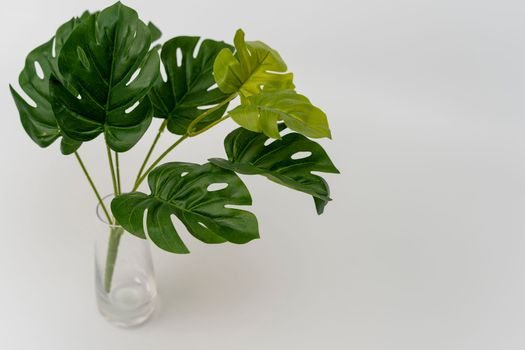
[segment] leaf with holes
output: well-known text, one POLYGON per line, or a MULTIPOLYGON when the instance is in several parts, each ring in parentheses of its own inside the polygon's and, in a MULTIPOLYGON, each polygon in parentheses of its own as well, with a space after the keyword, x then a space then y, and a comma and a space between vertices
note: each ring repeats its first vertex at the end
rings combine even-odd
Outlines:
POLYGON ((289 128, 308 137, 315 138, 319 138, 326 137, 331 138, 331 134, 326 116, 324 112, 312 104, 306 97, 291 90, 280 90, 282 91, 266 92, 252 96, 247 99, 247 103, 238 106, 228 113, 240 126, 255 132, 262 132, 272 138, 280 138, 278 127, 278 122, 282 121, 289 128))
POLYGON ((152 107, 147 95, 159 73, 159 59, 156 48, 150 49, 152 38, 150 27, 140 20, 134 10, 118 2, 84 21, 75 28, 63 46, 58 59, 58 66, 61 74, 77 93, 76 95, 62 85, 58 79, 51 79, 51 90, 54 98, 53 109, 61 129, 71 138, 78 141, 89 141, 103 133, 110 148, 119 152, 127 151, 140 139, 150 124, 152 116, 152 107))
POLYGON ((189 253, 188 249, 182 241, 171 220, 171 215, 176 215, 194 237, 206 243, 222 243, 226 241, 239 244, 246 243, 259 237, 257 219, 252 213, 239 209, 226 207, 232 205, 251 205, 251 197, 243 182, 233 171, 227 170, 209 163, 202 165, 189 163, 173 162, 158 167, 148 175, 148 179, 151 195, 135 192, 121 195, 112 200, 111 207, 116 219, 126 230, 139 237, 145 238, 144 225, 144 212, 147 208, 146 225, 149 238, 162 249, 176 253, 189 253), (225 188, 220 189, 212 188, 214 184, 227 184, 225 188))
POLYGON ((225 93, 231 94, 237 92, 244 98, 261 92, 263 88, 267 91, 271 90, 286 89, 293 89, 293 73, 287 73, 287 67, 278 52, 273 49, 264 43, 259 41, 246 42, 244 39, 244 32, 240 29, 238 29, 234 38, 234 43, 236 50, 235 54, 229 49, 223 49, 216 58, 214 65, 214 77, 220 89, 225 93))
POLYGON ((72 31, 79 23, 91 15, 86 12, 79 18, 74 18, 60 26, 52 39, 31 51, 26 58, 24 67, 19 76, 19 84, 23 91, 31 98, 35 105, 28 103, 10 84, 10 90, 17 107, 23 127, 32 140, 41 147, 47 147, 62 135, 61 147, 62 153, 67 154, 74 152, 82 143, 70 139, 62 133, 55 117, 51 103, 52 99, 49 87, 49 81, 52 74, 60 81, 62 80, 57 65, 57 58, 64 43, 72 31))
MULTIPOLYGON (((184 134, 192 121, 206 110, 223 101, 229 96, 216 87, 213 75, 213 64, 217 55, 222 49, 232 47, 226 43, 207 39, 203 41, 197 51, 199 37, 181 36, 168 41, 162 46, 161 59, 165 69, 167 80, 159 79, 149 95, 155 109, 153 116, 168 119, 167 129, 171 132, 177 134, 184 134)), ((196 125, 198 129, 220 118, 228 106, 226 104, 196 125)))
POLYGON ((298 133, 291 133, 283 136, 281 140, 276 140, 268 145, 264 145, 269 138, 263 134, 252 132, 239 127, 227 136, 224 143, 228 160, 218 158, 210 159, 210 162, 225 169, 248 175, 263 175, 272 181, 296 190, 304 192, 313 196, 316 207, 317 213, 321 214, 330 198, 330 193, 328 184, 322 177, 312 174, 312 171, 330 173, 340 173, 321 146, 315 142, 298 133), (300 158, 294 156, 304 154, 305 151, 307 156, 300 158))

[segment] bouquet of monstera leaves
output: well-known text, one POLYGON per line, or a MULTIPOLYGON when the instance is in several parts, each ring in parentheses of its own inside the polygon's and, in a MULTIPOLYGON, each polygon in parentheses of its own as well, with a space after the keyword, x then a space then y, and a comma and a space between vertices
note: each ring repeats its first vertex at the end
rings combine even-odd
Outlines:
MULTIPOLYGON (((62 154, 76 157, 103 210, 108 222, 120 226, 121 230, 112 230, 109 240, 113 242, 114 256, 108 256, 108 266, 114 266, 119 236, 126 231, 140 238, 148 238, 160 248, 175 253, 189 253, 170 218, 174 214, 195 238, 206 243, 246 243, 259 237, 257 220, 255 214, 237 207, 251 205, 251 195, 238 175, 261 175, 274 182, 313 197, 317 213, 321 214, 330 197, 328 183, 314 172, 339 173, 321 146, 311 139, 332 137, 325 113, 296 91, 292 76, 280 55, 262 41, 246 41, 243 30, 236 31, 232 46, 224 42, 192 36, 175 37, 161 44, 156 44, 162 34, 155 25, 141 21, 134 10, 119 2, 99 12, 86 13, 61 25, 50 40, 29 53, 19 79, 20 86, 27 96, 23 97, 11 86, 11 92, 19 112, 23 127, 32 140, 41 147, 48 147, 59 138, 62 154), (231 119, 240 126, 224 139, 226 158, 212 158, 205 164, 182 162, 160 163, 170 152, 186 139, 195 137, 227 119, 231 119), (82 144, 100 137, 104 142, 115 196, 110 205, 105 205, 79 153, 82 144), (142 163, 138 165, 133 188, 121 189, 119 157, 137 144, 151 125, 154 117, 162 121, 153 142, 142 163), (156 158, 152 157, 160 136, 173 139, 173 144, 156 158), (137 192, 138 188, 147 179, 150 193, 137 192), (227 108, 236 98, 239 102, 235 108, 227 108), (212 189, 213 184, 221 184, 219 189, 212 189)), ((107 289, 111 286, 112 268, 108 268, 106 277, 107 289)))

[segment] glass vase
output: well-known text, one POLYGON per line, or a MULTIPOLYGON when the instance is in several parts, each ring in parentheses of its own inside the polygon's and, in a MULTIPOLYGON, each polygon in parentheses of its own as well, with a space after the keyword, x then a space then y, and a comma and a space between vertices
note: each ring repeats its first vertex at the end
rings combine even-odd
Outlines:
MULTIPOLYGON (((106 213, 100 203, 97 206, 98 228, 95 233, 95 285, 98 308, 101 314, 112 324, 123 327, 137 326, 147 321, 154 312, 157 294, 153 264, 148 240, 139 238, 131 234, 118 225, 110 224, 106 213)), ((110 214, 110 203, 113 197, 111 194, 103 199, 105 206, 110 214)))

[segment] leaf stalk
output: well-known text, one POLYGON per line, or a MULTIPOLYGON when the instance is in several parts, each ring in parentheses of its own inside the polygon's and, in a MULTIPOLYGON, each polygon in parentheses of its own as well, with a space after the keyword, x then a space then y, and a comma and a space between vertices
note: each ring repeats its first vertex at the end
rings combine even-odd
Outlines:
POLYGON ((223 101, 215 106, 207 110, 194 119, 190 124, 187 129, 187 134, 190 136, 194 136, 200 133, 201 132, 195 132, 193 131, 198 123, 208 116, 209 115, 222 107, 238 96, 238 92, 234 92, 236 93, 231 94, 228 98, 223 101))
POLYGON ((145 158, 141 165, 135 180, 135 184, 138 182, 151 156, 154 149, 167 125, 168 119, 165 119, 161 125, 153 142, 149 149, 145 158))
POLYGON ((114 193, 115 196, 118 196, 117 180, 116 179, 115 170, 112 157, 111 150, 109 146, 106 141, 107 159, 108 157, 108 159, 110 170, 112 181, 114 193))
POLYGON ((151 171, 154 169, 157 164, 182 142, 187 138, 190 136, 186 134, 181 136, 178 140, 164 151, 152 164, 136 182, 132 190, 132 192, 136 191, 140 185, 151 171))
POLYGON ((115 160, 116 172, 117 188, 118 194, 121 194, 121 178, 120 173, 119 156, 119 152, 116 152, 115 150, 115 160))
POLYGON ((112 223, 112 219, 110 214, 103 201, 89 173, 86 168, 84 163, 81 158, 77 150, 74 154, 81 168, 91 187, 96 196, 99 203, 108 221, 108 223, 112 223))
POLYGON ((131 192, 136 191, 140 185, 159 162, 163 159, 186 138, 198 135, 208 130, 223 121, 229 118, 229 115, 224 116, 201 129, 197 131, 193 131, 197 124, 205 118, 225 105, 238 96, 238 92, 235 92, 226 99, 215 106, 207 110, 195 118, 190 124, 187 129, 187 132, 183 135, 173 144, 167 149, 144 171, 144 169, 159 139, 167 124, 167 118, 162 124, 151 146, 143 163, 142 164, 131 192))

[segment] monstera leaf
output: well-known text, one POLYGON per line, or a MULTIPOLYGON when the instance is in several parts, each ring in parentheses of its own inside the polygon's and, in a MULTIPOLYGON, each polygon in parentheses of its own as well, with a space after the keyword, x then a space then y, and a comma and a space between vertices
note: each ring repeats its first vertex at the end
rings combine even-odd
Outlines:
POLYGON ((287 127, 299 133, 312 138, 331 137, 330 131, 326 115, 323 111, 311 104, 307 98, 290 90, 283 90, 272 92, 264 92, 260 94, 251 96, 247 99, 247 103, 240 105, 228 113, 233 120, 246 129, 256 132, 262 132, 272 138, 280 138, 278 127, 278 122, 283 121, 287 127))
POLYGON ((244 37, 244 33, 240 28, 236 33, 234 40, 236 51, 235 56, 230 49, 223 49, 216 58, 214 65, 214 77, 221 91, 229 94, 238 92, 243 98, 260 93, 263 87, 266 90, 293 89, 293 73, 286 73, 287 66, 276 51, 260 41, 245 42, 244 37))
POLYGON ((47 42, 31 51, 26 58, 24 68, 19 76, 19 84, 26 94, 32 99, 36 106, 31 105, 10 85, 10 89, 18 109, 23 127, 32 140, 41 147, 47 147, 62 135, 61 149, 63 154, 68 154, 73 152, 80 146, 81 142, 72 140, 63 134, 59 127, 52 109, 51 98, 51 94, 49 88, 49 81, 52 74, 59 80, 63 80, 57 66, 57 58, 61 51, 63 44, 67 39, 74 28, 82 21, 91 15, 86 12, 79 18, 74 18, 60 26, 53 38, 47 42), (38 65, 41 71, 36 71, 38 65))
POLYGON ((145 238, 144 225, 144 212, 147 208, 146 225, 148 234, 150 238, 156 245, 165 250, 176 253, 189 253, 188 249, 182 241, 171 221, 171 215, 176 215, 182 222, 193 236, 206 243, 220 243, 228 241, 234 243, 245 243, 259 237, 256 217, 252 213, 238 209, 226 207, 228 205, 251 205, 251 197, 246 187, 235 173, 221 168, 209 163, 202 165, 189 163, 171 162, 158 167, 148 175, 148 179, 151 195, 138 192, 120 195, 111 202, 112 211, 116 219, 126 230, 139 237, 145 238), (226 184, 226 187, 221 189, 213 188, 214 184, 226 184))
MULTIPOLYGON (((160 78, 150 93, 150 97, 155 109, 154 116, 167 119, 167 127, 170 132, 177 134, 184 134, 192 121, 198 116, 214 105, 224 101, 230 95, 223 93, 220 89, 211 87, 215 84, 213 76, 213 64, 218 53, 225 48, 231 48, 231 46, 222 42, 206 39, 201 44, 199 50, 195 52, 200 37, 181 36, 173 38, 165 43, 162 48, 161 57, 167 76, 166 83, 160 78)), ((228 106, 224 106, 213 113, 196 125, 199 129, 222 116, 228 106)))
POLYGON ((243 174, 253 175, 255 174, 262 175, 275 182, 293 189, 313 195, 318 215, 322 213, 328 201, 330 201, 328 183, 321 177, 310 172, 314 171, 330 173, 340 173, 321 146, 313 141, 297 133, 288 134, 266 146, 265 142, 269 139, 265 135, 240 128, 230 133, 226 138, 224 142, 228 160, 216 158, 208 160, 213 164, 243 174), (303 154, 308 153, 306 157, 298 159, 294 156, 303 154))
MULTIPOLYGON (((51 78, 50 82, 53 99, 53 111, 62 130, 71 138, 78 141, 89 141, 103 133, 110 148, 118 152, 127 151, 140 139, 150 124, 152 116, 152 107, 147 95, 159 73, 159 58, 155 48, 150 50, 152 35, 148 26, 139 19, 136 12, 119 2, 88 18, 77 26, 62 47, 58 60, 58 67, 64 79, 75 90, 76 95, 60 83, 59 79, 51 78)), ((155 31, 154 36, 159 36, 155 31)))

